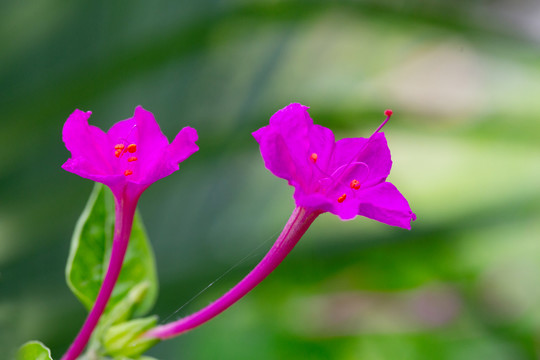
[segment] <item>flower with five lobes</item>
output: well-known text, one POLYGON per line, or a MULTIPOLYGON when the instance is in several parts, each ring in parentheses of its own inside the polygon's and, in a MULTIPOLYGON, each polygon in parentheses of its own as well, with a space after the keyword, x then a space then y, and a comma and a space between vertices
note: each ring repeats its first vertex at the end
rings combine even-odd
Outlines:
POLYGON ((196 130, 189 127, 184 127, 170 144, 151 113, 139 106, 135 110, 133 117, 119 122, 112 126, 107 133, 87 123, 91 113, 77 110, 70 115, 63 128, 63 140, 72 157, 61 166, 66 170, 88 179, 105 184, 112 190, 115 200, 115 228, 109 264, 97 297, 79 333, 61 360, 75 360, 83 351, 107 304, 120 273, 130 237, 134 215, 139 197, 152 183, 179 170, 179 164, 199 149, 195 143, 198 138, 196 130))
POLYGON ((348 220, 360 215, 391 225, 410 229, 410 223, 416 218, 407 201, 394 185, 386 181, 392 165, 390 153, 384 134, 378 131, 386 124, 392 114, 391 110, 385 110, 386 119, 369 138, 345 138, 336 142, 330 129, 314 124, 308 113, 308 107, 297 103, 293 103, 275 113, 271 118, 269 125, 252 133, 260 146, 260 150, 266 166, 274 175, 287 180, 289 184, 295 187, 294 198, 297 206, 333 213, 343 220, 348 220))
POLYGON ((392 225, 410 229, 410 224, 416 217, 410 208, 407 201, 392 184, 386 181, 392 164, 389 151, 384 134, 379 132, 389 119, 392 113, 390 109, 385 112, 387 118, 376 130, 370 138, 347 138, 335 142, 333 133, 329 129, 314 124, 307 111, 308 107, 294 103, 277 112, 271 117, 269 125, 252 133, 260 146, 260 150, 266 166, 274 175, 286 179, 295 189, 294 196, 296 207, 280 235, 269 251, 256 267, 231 289, 217 300, 198 311, 181 319, 151 329, 145 333, 143 337, 163 339, 171 338, 198 327, 218 315, 243 297, 267 277, 287 256, 317 217, 324 212, 330 212, 337 215, 343 220, 351 219, 359 214, 392 225))
POLYGON ((105 184, 118 196, 124 192, 132 196, 138 196, 149 186, 154 182, 173 173, 179 169, 179 164, 199 149, 195 143, 198 138, 196 130, 190 127, 184 127, 170 144, 161 131, 152 113, 139 106, 135 110, 133 117, 119 122, 112 126, 107 133, 96 127, 87 124, 91 113, 77 110, 70 115, 63 128, 63 141, 72 156, 62 165, 63 169, 88 179, 105 184))

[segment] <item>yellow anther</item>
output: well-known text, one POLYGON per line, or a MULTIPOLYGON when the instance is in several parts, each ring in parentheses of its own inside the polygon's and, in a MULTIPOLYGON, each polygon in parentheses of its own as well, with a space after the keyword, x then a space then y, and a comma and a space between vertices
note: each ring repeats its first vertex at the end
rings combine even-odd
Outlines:
POLYGON ((124 173, 125 176, 128 176, 133 174, 133 171, 131 170, 125 170, 124 173))
POLYGON ((116 149, 114 150, 123 150, 125 146, 124 144, 118 143, 120 144, 116 144, 114 148, 116 149))
POLYGON ((312 153, 310 156, 310 160, 314 163, 316 162, 318 158, 318 154, 316 153, 312 153))
POLYGON ((337 201, 340 203, 341 203, 345 200, 347 195, 345 193, 343 194, 339 197, 338 197, 337 201))
POLYGON ((122 153, 122 150, 118 149, 116 150, 115 151, 115 155, 116 157, 120 157, 122 153))
POLYGON ((131 157, 129 157, 127 161, 130 162, 137 161, 138 159, 137 157, 133 156, 131 157))

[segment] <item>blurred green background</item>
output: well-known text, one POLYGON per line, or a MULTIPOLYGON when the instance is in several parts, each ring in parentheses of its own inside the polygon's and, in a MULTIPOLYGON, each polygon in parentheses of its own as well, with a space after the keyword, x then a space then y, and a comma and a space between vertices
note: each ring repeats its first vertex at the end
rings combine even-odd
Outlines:
POLYGON ((540 98, 540 4, 533 0, 456 1, 386 0, 331 1, 235 1, 119 2, 38 0, 30 1, 2 0, 0 10, 0 348, 5 357, 26 340, 39 339, 52 348, 54 358, 60 358, 82 324, 86 313, 63 282, 71 232, 92 188, 92 183, 59 168, 69 155, 61 141, 62 123, 75 108, 94 111, 90 122, 104 128, 130 116, 138 103, 153 112, 170 140, 182 126, 191 125, 199 131, 201 150, 180 166, 182 170, 150 187, 142 197, 140 208, 157 256, 161 290, 155 310, 162 320, 246 256, 250 256, 173 317, 189 314, 221 295, 253 267, 269 247, 293 210, 292 189, 265 169, 251 132, 266 124, 271 114, 293 101, 309 105, 315 122, 332 128, 338 137, 368 136, 383 119, 383 110, 392 107, 395 115, 385 129, 395 164, 389 179, 404 193, 418 217, 411 232, 362 218, 344 223, 328 213, 319 218, 283 265, 247 297, 213 321, 187 335, 158 344, 149 354, 161 359, 444 359, 538 359, 540 355, 540 98))

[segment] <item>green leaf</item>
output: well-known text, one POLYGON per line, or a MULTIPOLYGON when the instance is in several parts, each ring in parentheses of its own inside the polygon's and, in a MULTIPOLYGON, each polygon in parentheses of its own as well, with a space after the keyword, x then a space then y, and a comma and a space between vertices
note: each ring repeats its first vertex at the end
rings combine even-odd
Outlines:
POLYGON ((116 357, 127 357, 131 358, 139 356, 151 347, 158 343, 160 339, 150 338, 144 338, 139 336, 157 324, 157 317, 155 316, 145 318, 137 319, 126 322, 110 327, 106 332, 104 337, 103 344, 106 350, 107 354, 116 357))
MULTIPOLYGON (((71 242, 70 254, 66 268, 66 278, 69 287, 87 309, 91 308, 96 298, 106 272, 109 261, 114 231, 114 198, 110 190, 103 185, 96 183, 85 208, 77 223, 71 242)), ((130 241, 120 275, 106 310, 105 314, 117 312, 116 319, 123 320, 131 315, 139 316, 144 314, 150 310, 156 300, 158 287, 154 258, 140 215, 136 213, 134 221, 130 241), (121 304, 122 310, 111 311, 117 304, 121 304), (121 313, 130 311, 129 315, 117 315, 121 313)))
POLYGON ((17 360, 52 360, 51 354, 49 349, 45 345, 38 341, 29 341, 21 346, 17 354, 17 360))

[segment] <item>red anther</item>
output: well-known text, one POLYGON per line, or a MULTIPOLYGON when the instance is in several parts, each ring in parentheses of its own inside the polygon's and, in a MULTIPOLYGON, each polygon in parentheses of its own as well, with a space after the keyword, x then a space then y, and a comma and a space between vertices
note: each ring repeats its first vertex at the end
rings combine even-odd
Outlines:
POLYGON ((133 156, 134 157, 129 157, 127 161, 130 162, 137 161, 138 159, 137 157, 133 156))
POLYGON ((341 195, 337 200, 340 204, 341 203, 346 199, 346 195, 345 193, 341 195))
POLYGON ((114 148, 116 149, 114 150, 123 150, 125 146, 124 144, 118 143, 120 144, 116 144, 114 148))
POLYGON ((361 185, 359 181, 355 179, 350 182, 350 187, 355 190, 356 190, 360 189, 361 185))
POLYGON ((385 110, 384 114, 389 117, 390 116, 393 114, 393 111, 389 109, 385 110))
POLYGON ((137 148, 136 144, 130 144, 129 146, 128 144, 127 150, 128 152, 133 153, 135 152, 137 148))
POLYGON ((124 173, 125 176, 128 176, 133 174, 133 171, 131 170, 125 170, 124 173))
POLYGON ((115 155, 116 157, 120 157, 122 153, 122 150, 118 149, 116 150, 115 151, 115 155))
POLYGON ((314 163, 316 162, 318 158, 318 154, 316 153, 312 153, 310 156, 310 160, 314 163))

